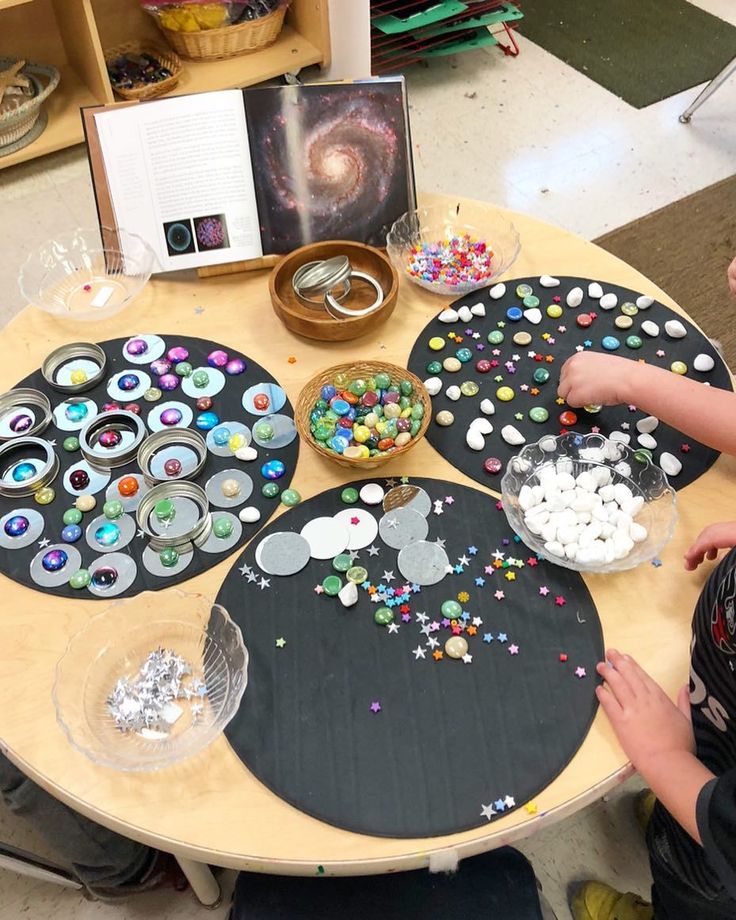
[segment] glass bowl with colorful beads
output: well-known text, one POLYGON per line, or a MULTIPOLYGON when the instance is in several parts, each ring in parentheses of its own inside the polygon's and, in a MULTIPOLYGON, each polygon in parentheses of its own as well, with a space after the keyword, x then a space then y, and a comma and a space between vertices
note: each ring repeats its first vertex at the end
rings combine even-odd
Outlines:
POLYGON ((520 250, 519 234, 514 225, 501 211, 483 203, 465 201, 453 206, 440 205, 408 211, 394 223, 387 237, 387 251, 400 275, 434 293, 458 296, 490 285, 514 263, 520 250))
POLYGON ((374 468, 413 448, 425 434, 431 417, 431 400, 422 382, 405 368, 379 361, 366 361, 336 365, 314 376, 302 389, 296 406, 295 419, 300 437, 318 453, 343 466, 361 468, 374 468))

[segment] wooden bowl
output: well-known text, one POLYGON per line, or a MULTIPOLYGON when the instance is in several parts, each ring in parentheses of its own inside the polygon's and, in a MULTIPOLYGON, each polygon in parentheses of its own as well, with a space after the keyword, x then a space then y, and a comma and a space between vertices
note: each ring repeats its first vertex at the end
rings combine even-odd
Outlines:
MULTIPOLYGON (((274 311, 289 330, 304 337, 329 342, 351 340, 372 331, 392 314, 398 298, 398 275, 389 258, 380 250, 357 242, 337 240, 310 244, 295 250, 281 259, 273 269, 269 279, 269 290, 274 311), (384 301, 376 311, 368 315, 335 319, 316 305, 312 309, 298 298, 292 287, 292 278, 296 270, 307 262, 329 258, 345 254, 349 259, 353 269, 372 275, 380 284, 384 292, 384 301)), ((365 283, 356 283, 343 305, 357 310, 369 306, 375 299, 374 289, 365 283)))
POLYGON ((295 411, 295 419, 297 430, 303 442, 307 443, 318 454, 342 466, 357 469, 371 470, 395 458, 405 456, 424 436, 431 420, 432 408, 430 396, 421 380, 406 369, 380 360, 367 360, 367 361, 339 364, 326 369, 310 379, 300 392, 295 411), (395 448, 390 452, 363 459, 346 458, 324 447, 313 436, 310 429, 310 415, 324 385, 333 383, 336 376, 341 373, 347 374, 351 379, 370 377, 379 372, 388 373, 392 384, 397 384, 402 380, 410 380, 424 408, 424 414, 418 434, 402 447, 395 448))

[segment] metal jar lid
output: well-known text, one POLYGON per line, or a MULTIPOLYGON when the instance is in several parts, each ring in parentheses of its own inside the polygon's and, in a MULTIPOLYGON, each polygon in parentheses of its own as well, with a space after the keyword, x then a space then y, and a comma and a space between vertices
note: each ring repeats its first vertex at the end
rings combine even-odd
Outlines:
POLYGON ((151 548, 157 552, 168 547, 174 547, 180 550, 192 544, 200 546, 206 541, 212 531, 212 520, 209 508, 209 504, 205 491, 199 486, 193 483, 181 480, 179 481, 160 483, 144 495, 139 504, 136 514, 138 526, 150 541, 151 548), (150 526, 149 519, 157 504, 164 499, 169 499, 175 502, 177 498, 191 499, 198 507, 201 512, 193 527, 184 533, 170 536, 155 533, 150 526))
POLYGON ((135 457, 147 434, 144 422, 134 413, 124 410, 101 412, 88 422, 79 435, 80 450, 85 460, 93 466, 103 470, 113 469, 124 465, 135 457), (100 436, 106 431, 119 431, 123 430, 133 433, 133 439, 129 443, 118 447, 104 448, 98 446, 100 436))
POLYGON ((54 480, 59 470, 59 460, 51 445, 43 439, 34 437, 23 437, 7 441, 0 446, 0 495, 7 497, 22 497, 31 495, 54 480), (8 464, 8 457, 12 454, 17 454, 20 458, 25 450, 34 451, 40 451, 43 456, 43 465, 34 476, 19 482, 6 478, 7 474, 23 459, 15 459, 12 463, 8 464))
POLYGON ((81 393, 91 389, 104 378, 107 362, 107 357, 103 349, 95 343, 70 343, 59 347, 50 353, 43 362, 41 369, 42 374, 46 382, 54 389, 60 392, 71 394, 81 393), (77 384, 62 384, 56 381, 55 376, 58 369, 72 360, 81 358, 86 358, 98 365, 99 371, 95 374, 90 375, 84 382, 77 384))
POLYGON ((51 403, 47 396, 40 391, 30 388, 17 388, 0 395, 0 419, 17 408, 19 410, 26 407, 32 407, 41 411, 31 427, 19 433, 0 434, 0 442, 16 440, 20 437, 31 437, 44 431, 51 421, 52 414, 51 403))
POLYGON ((323 260, 308 262, 295 271, 292 280, 292 284, 296 293, 310 297, 322 295, 333 288, 343 283, 349 278, 351 271, 351 265, 348 257, 343 255, 323 260))
POLYGON ((173 428, 159 431, 144 440, 138 451, 137 458, 138 465, 147 485, 154 486, 160 483, 178 481, 196 478, 202 470, 207 458, 207 447, 205 441, 198 432, 188 428, 173 428), (151 469, 151 463, 154 458, 161 450, 174 446, 181 446, 190 448, 198 455, 198 463, 191 471, 183 472, 177 476, 164 478, 156 476, 151 469))

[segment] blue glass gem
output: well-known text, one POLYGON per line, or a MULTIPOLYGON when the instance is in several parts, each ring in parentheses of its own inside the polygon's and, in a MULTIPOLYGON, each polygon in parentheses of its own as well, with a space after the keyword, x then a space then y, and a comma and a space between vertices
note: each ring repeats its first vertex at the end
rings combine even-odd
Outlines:
POLYGON ((214 430, 212 435, 214 443, 218 446, 222 446, 227 445, 232 434, 231 430, 226 427, 219 427, 214 430))
POLYGON ((513 306, 506 310, 506 315, 507 319, 511 322, 519 322, 523 316, 523 312, 521 308, 513 306))
POLYGON ((78 422, 83 420, 88 414, 88 406, 84 403, 71 403, 66 406, 65 413, 67 419, 73 422, 78 422))
POLYGON ((604 336, 601 342, 603 348, 607 350, 612 351, 617 350, 620 346, 620 341, 616 337, 612 336, 604 336))
POLYGON ((37 472, 36 467, 33 463, 27 462, 22 462, 15 466, 12 471, 12 477, 15 482, 23 482, 33 477, 37 472))
POLYGON ((285 464, 282 461, 274 459, 267 462, 261 467, 261 473, 264 478, 270 480, 275 480, 281 478, 284 474, 286 470, 285 464))
POLYGON ((197 428, 201 430, 208 431, 212 429, 219 424, 220 420, 218 416, 213 412, 206 411, 200 414, 196 419, 195 423, 197 428))
POLYGON ((350 404, 345 400, 339 398, 332 400, 331 407, 335 414, 339 416, 344 416, 348 414, 351 408, 350 404))
POLYGON ((462 363, 466 363, 473 358, 473 352, 468 348, 461 348, 456 351, 456 356, 462 363))
POLYGON ((28 529, 30 524, 29 520, 25 516, 19 515, 14 515, 5 522, 4 529, 6 535, 10 537, 18 537, 24 535, 28 529))
POLYGON ((327 401, 333 398, 336 394, 336 388, 330 384, 326 384, 321 389, 321 398, 327 401))
POLYGON ((329 446, 337 453, 342 454, 347 446, 349 445, 349 441, 347 441, 343 438, 337 435, 336 435, 331 438, 329 442, 329 446))
POLYGON ((68 554, 60 549, 55 549, 46 553, 42 559, 42 567, 49 572, 57 572, 64 568, 68 560, 68 554))
POLYGON ((140 378, 135 374, 123 374, 118 380, 118 388, 126 392, 134 390, 140 385, 140 378))
POLYGON ((113 546, 120 540, 120 529, 118 525, 111 521, 107 521, 99 526, 95 531, 95 539, 98 544, 105 547, 113 546))
POLYGON ((94 571, 91 578, 91 583, 95 588, 103 590, 111 588, 116 582, 118 578, 118 573, 116 569, 111 566, 103 566, 94 571))
POLYGON ((64 527, 61 532, 61 537, 64 542, 69 543, 75 543, 82 537, 82 530, 80 526, 75 524, 71 524, 64 527))

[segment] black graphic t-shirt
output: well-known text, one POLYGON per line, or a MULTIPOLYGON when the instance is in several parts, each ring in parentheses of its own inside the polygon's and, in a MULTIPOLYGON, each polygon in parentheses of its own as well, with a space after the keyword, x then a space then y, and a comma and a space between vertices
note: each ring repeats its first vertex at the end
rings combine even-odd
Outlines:
POLYGON ((697 603, 692 626, 690 701, 697 756, 716 776, 701 792, 697 805, 697 822, 703 845, 699 846, 681 826, 658 803, 648 832, 653 863, 658 861, 708 900, 727 898, 736 899, 736 549, 733 549, 711 574, 697 603))

